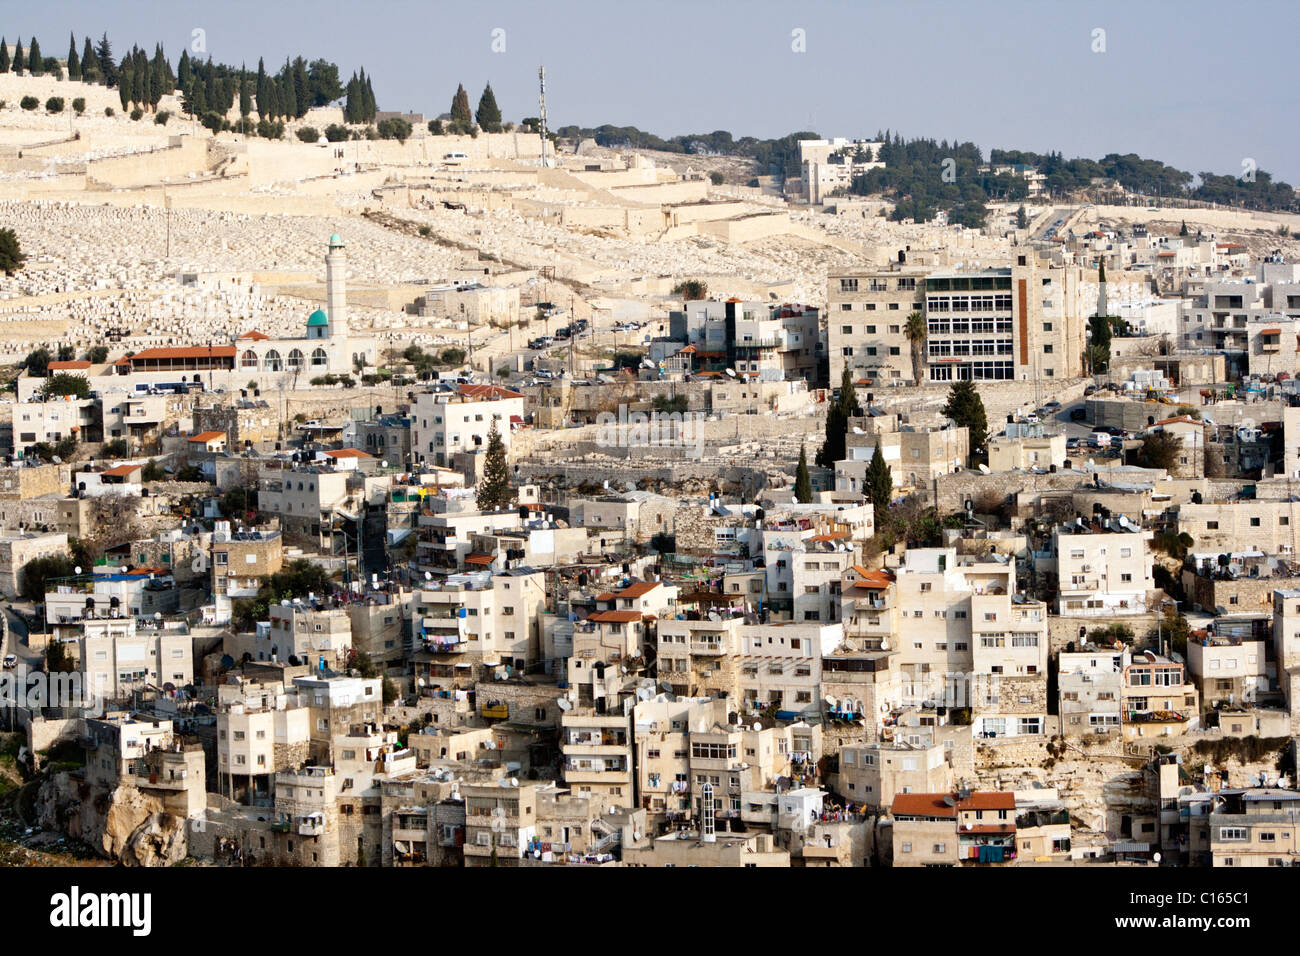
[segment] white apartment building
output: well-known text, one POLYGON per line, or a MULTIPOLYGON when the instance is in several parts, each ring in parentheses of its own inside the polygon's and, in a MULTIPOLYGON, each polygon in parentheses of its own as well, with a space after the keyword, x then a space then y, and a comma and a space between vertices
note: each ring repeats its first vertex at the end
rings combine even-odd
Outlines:
POLYGON ((1089 523, 1080 519, 1057 530, 1053 537, 1058 583, 1058 613, 1074 616, 1093 614, 1137 614, 1147 611, 1148 593, 1155 589, 1148 543, 1153 533, 1141 530, 1124 516, 1116 516, 1104 525, 1089 523))
POLYGON ((1058 657, 1058 696, 1062 733, 1066 736, 1079 736, 1093 734, 1119 734, 1121 726, 1121 695, 1124 669, 1130 661, 1130 649, 1122 645, 1113 648, 1088 646, 1072 651, 1062 651, 1058 657))
POLYGON ((82 634, 78 642, 84 688, 87 696, 110 699, 122 699, 137 690, 180 688, 193 682, 192 640, 189 633, 164 629, 137 630, 134 617, 111 619, 86 619, 81 622, 82 634))
POLYGON ((423 392, 417 396, 412 418, 412 450, 417 462, 427 462, 440 467, 454 467, 453 456, 459 453, 480 454, 486 452, 490 427, 494 424, 508 453, 510 447, 512 423, 522 422, 524 413, 524 398, 522 394, 500 386, 490 385, 461 385, 457 392, 423 392))

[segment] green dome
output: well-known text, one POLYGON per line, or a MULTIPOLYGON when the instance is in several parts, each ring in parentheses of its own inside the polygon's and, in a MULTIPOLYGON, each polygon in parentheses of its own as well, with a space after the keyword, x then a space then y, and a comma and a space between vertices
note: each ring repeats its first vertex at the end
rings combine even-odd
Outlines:
POLYGON ((315 326, 323 326, 328 325, 328 319, 326 314, 323 310, 317 309, 309 317, 307 323, 308 327, 315 326))
POLYGON ((339 234, 336 233, 331 235, 329 242, 330 245, 342 245, 342 241, 339 234))

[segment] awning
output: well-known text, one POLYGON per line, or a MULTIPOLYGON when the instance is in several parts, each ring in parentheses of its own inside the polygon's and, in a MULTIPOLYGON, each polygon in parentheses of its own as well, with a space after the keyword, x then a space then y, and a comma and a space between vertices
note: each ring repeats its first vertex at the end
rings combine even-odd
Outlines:
POLYGON ((1261 335, 1281 335, 1281 328, 1269 328, 1261 330, 1261 335))
POLYGON ((495 558, 494 555, 479 553, 470 553, 465 559, 465 564, 484 565, 490 565, 495 558))

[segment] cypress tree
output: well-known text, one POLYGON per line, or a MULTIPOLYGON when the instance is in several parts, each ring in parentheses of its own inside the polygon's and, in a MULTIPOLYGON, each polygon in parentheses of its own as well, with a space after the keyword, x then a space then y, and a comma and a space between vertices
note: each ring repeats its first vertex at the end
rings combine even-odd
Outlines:
POLYGON ((70 33, 70 45, 67 60, 67 71, 69 80, 81 80, 81 69, 80 62, 77 51, 77 47, 74 35, 70 33))
POLYGON ((364 95, 366 114, 366 122, 373 122, 377 114, 377 104, 373 89, 371 77, 367 76, 364 82, 364 95))
POLYGON ((300 56, 294 59, 293 68, 293 82, 296 108, 295 117, 302 118, 311 106, 311 94, 306 61, 300 56))
POLYGON ((842 373, 839 396, 828 410, 824 442, 816 457, 817 464, 822 467, 833 468, 836 462, 845 458, 847 432, 849 419, 861 415, 862 411, 857 399, 850 367, 846 364, 842 373))
POLYGON ((10 72, 11 62, 6 42, 3 37, 0 37, 0 73, 6 73, 10 72))
POLYGON ((493 420, 488 435, 488 442, 482 474, 478 483, 476 499, 477 506, 480 511, 495 510, 509 505, 513 496, 509 485, 504 444, 493 420))
POLYGON ((279 92, 281 99, 281 105, 282 115, 286 118, 297 118, 297 107, 295 86, 292 68, 287 58, 279 78, 279 92))
POLYGON ((15 75, 20 75, 25 68, 25 62, 21 38, 20 36, 16 43, 12 66, 15 75))
POLYGON ((260 118, 268 118, 267 108, 269 104, 267 99, 269 95, 268 79, 265 70, 264 61, 259 57, 258 70, 255 89, 256 103, 260 118))
POLYGON ((358 80, 355 71, 346 85, 346 99, 344 109, 344 118, 346 123, 352 123, 359 122, 357 118, 360 105, 360 93, 358 80))
POLYGON ((153 101, 151 86, 152 73, 147 59, 142 49, 138 49, 133 53, 132 64, 134 82, 133 93, 133 100, 142 107, 150 107, 153 101))
POLYGON ((188 54, 188 50, 184 49, 178 62, 177 73, 177 81, 183 90, 188 90, 190 86, 190 81, 192 77, 192 65, 188 54))
POLYGON ((248 87, 248 82, 245 68, 241 65, 239 81, 239 108, 241 117, 247 118, 251 114, 252 105, 248 87))
POLYGON ((40 76, 44 73, 43 59, 37 39, 33 35, 29 48, 27 56, 27 68, 30 75, 35 76, 40 76))
POLYGON ((502 124, 501 112, 495 99, 490 83, 488 82, 481 96, 475 116, 477 123, 487 133, 500 132, 502 124))
POLYGON ((220 80, 210 58, 208 59, 205 88, 205 100, 209 111, 216 111, 224 116, 229 107, 229 102, 222 103, 222 93, 220 80))
POLYGON ((459 128, 458 132, 469 127, 472 121, 467 93, 462 85, 458 84, 458 88, 453 99, 450 112, 452 125, 459 128))
POLYGON ((150 105, 156 109, 161 98, 166 92, 175 91, 171 84, 169 73, 161 45, 157 45, 154 56, 150 65, 150 105))
POLYGON ((124 57, 118 75, 118 85, 120 102, 123 110, 128 110, 133 97, 134 83, 132 72, 132 64, 129 57, 124 57))
POLYGON ((888 520, 892 487, 892 477, 881 450, 881 444, 878 439, 872 457, 864 474, 863 489, 872 503, 876 532, 879 533, 888 520))
POLYGON ((801 503, 808 503, 813 500, 813 496, 805 446, 801 443, 800 455, 797 468, 794 494, 797 501, 801 503))
POLYGON ((92 82, 102 78, 102 71, 97 60, 91 39, 86 35, 84 42, 80 65, 83 82, 92 82))

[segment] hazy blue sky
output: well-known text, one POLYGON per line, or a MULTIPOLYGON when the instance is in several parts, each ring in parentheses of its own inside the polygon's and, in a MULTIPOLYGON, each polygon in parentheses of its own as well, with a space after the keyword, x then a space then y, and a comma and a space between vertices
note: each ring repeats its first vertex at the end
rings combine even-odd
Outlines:
POLYGON ((47 55, 64 55, 70 28, 81 38, 107 30, 116 50, 162 41, 174 62, 195 28, 205 29, 207 51, 217 61, 278 64, 289 54, 337 61, 344 78, 360 65, 371 72, 380 108, 444 113, 460 81, 475 105, 485 82, 491 81, 506 120, 537 114, 537 65, 547 64, 550 125, 631 125, 663 135, 726 129, 737 135, 775 136, 810 128, 824 135, 865 136, 887 127, 911 136, 973 140, 981 146, 1060 151, 1095 158, 1112 151, 1135 152, 1190 170, 1240 174, 1244 157, 1293 184, 1300 183, 1300 100, 1294 52, 1300 9, 1296 0, 1087 0, 1070 0, 793 2, 713 0, 458 2, 399 0, 223 0, 201 3, 149 0, 66 0, 7 9, 0 27, 9 41, 36 33, 47 55), (492 52, 493 29, 505 30, 505 53, 492 52), (805 30, 806 53, 791 51, 795 29, 805 30), (1105 30, 1105 53, 1093 52, 1093 30, 1105 30))

